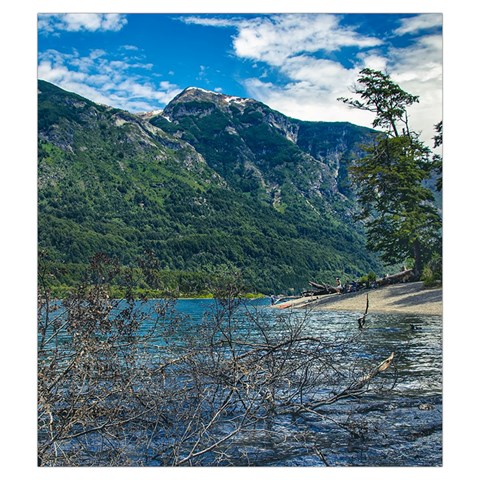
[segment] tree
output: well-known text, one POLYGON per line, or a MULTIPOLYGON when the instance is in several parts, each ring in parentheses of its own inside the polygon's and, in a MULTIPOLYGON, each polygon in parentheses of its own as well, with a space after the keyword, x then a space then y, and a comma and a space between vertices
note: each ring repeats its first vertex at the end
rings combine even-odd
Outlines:
POLYGON ((367 246, 375 251, 381 252, 382 259, 388 264, 394 264, 413 257, 415 276, 419 277, 425 264, 441 246, 441 218, 435 205, 432 191, 425 186, 425 182, 430 179, 437 164, 432 160, 429 148, 419 139, 419 135, 410 129, 407 108, 419 101, 418 97, 405 92, 384 73, 370 69, 363 69, 353 91, 363 100, 342 98, 338 99, 351 107, 375 113, 373 127, 382 127, 385 131, 378 135, 373 145, 364 147, 365 155, 356 159, 350 170, 361 208, 359 218, 365 222, 367 233, 367 246))
POLYGON ((363 102, 356 99, 349 99, 342 97, 337 99, 355 108, 375 113, 376 116, 372 124, 374 128, 379 127, 383 128, 389 136, 409 135, 410 133, 408 120, 407 107, 419 102, 419 97, 410 94, 404 91, 390 79, 389 75, 379 71, 366 68, 361 71, 357 84, 353 87, 353 92, 362 98, 363 102), (402 126, 402 131, 399 130, 399 126, 402 126))
MULTIPOLYGON (((438 192, 441 192, 443 187, 442 175, 443 167, 443 162, 441 154, 435 154, 433 158, 434 162, 434 171, 437 175, 436 188, 438 192)), ((443 143, 443 121, 440 121, 435 127, 436 134, 433 138, 434 142, 434 148, 442 147, 443 143)))

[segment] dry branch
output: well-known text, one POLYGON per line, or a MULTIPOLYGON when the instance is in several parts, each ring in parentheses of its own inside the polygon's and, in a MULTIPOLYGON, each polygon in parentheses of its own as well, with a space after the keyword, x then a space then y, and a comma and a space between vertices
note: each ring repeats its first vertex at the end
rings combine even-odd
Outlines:
MULTIPOLYGON (((369 391, 374 378, 392 365, 394 353, 359 379, 355 373, 359 367, 356 352, 358 333, 337 338, 324 337, 317 331, 312 335, 308 314, 250 310, 235 298, 217 302, 212 310, 195 324, 172 319, 173 311, 160 305, 154 317, 146 315, 142 305, 130 301, 122 310, 108 295, 108 290, 103 284, 97 288, 79 290, 78 295, 63 303, 62 322, 56 322, 47 315, 40 326, 47 335, 40 336, 39 365, 39 458, 42 465, 127 465, 131 464, 196 465, 237 464, 241 461, 249 462, 248 456, 239 458, 234 442, 251 432, 275 431, 273 427, 281 416, 296 413, 326 415, 319 409, 349 397, 354 397, 369 391), (324 394, 335 385, 348 385, 338 394, 324 394), (142 322, 150 322, 141 330, 142 322)), ((297 432, 288 439, 292 442, 305 442, 297 432)), ((315 447, 323 463, 328 463, 322 448, 315 447)), ((42 303, 42 312, 52 312, 42 303)), ((332 421, 340 428, 347 428, 340 422, 332 421)))

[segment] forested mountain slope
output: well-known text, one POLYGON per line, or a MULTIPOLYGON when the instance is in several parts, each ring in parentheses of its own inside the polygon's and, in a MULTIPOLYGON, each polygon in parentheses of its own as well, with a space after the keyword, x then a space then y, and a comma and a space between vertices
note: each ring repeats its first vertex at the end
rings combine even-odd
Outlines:
POLYGON ((303 122, 286 117, 253 100, 230 97, 192 88, 185 90, 168 105, 162 114, 137 115, 95 103, 43 81, 38 82, 38 208, 39 246, 59 268, 56 282, 70 284, 79 280, 83 267, 96 252, 107 253, 126 266, 133 266, 148 250, 154 253, 172 286, 179 286, 184 293, 200 291, 209 271, 221 265, 234 266, 242 270, 249 289, 265 292, 301 289, 309 279, 326 279, 343 273, 353 276, 378 268, 375 259, 365 250, 363 233, 351 218, 354 205, 346 168, 362 142, 368 141, 373 131, 346 123, 303 122))

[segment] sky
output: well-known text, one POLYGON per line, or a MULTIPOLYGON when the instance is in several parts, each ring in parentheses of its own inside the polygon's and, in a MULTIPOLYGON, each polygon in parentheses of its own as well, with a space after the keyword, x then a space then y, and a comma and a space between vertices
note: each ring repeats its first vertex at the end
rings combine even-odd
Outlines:
POLYGON ((361 69, 367 67, 387 72, 404 90, 420 97, 420 103, 410 108, 411 127, 421 133, 424 141, 430 141, 434 133, 433 126, 442 119, 442 14, 433 13, 413 14, 341 14, 319 13, 244 14, 106 13, 38 14, 38 77, 97 102, 134 112, 162 109, 173 97, 190 85, 230 95, 253 98, 293 118, 317 121, 347 121, 370 127, 373 119, 372 113, 352 109, 338 101, 337 97, 351 97, 353 86, 361 69))

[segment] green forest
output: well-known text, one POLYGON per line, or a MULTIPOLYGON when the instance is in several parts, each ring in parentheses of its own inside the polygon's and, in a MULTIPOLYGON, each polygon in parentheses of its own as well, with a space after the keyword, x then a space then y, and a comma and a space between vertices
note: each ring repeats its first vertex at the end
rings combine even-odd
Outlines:
POLYGON ((169 116, 178 118, 173 122, 159 116, 147 120, 124 111, 99 105, 39 80, 38 134, 38 238, 42 259, 53 271, 50 283, 59 293, 79 283, 92 257, 98 253, 106 254, 137 276, 137 288, 147 290, 153 288, 138 267, 146 255, 153 255, 161 272, 163 287, 184 296, 208 294, 209 283, 219 267, 241 271, 247 291, 254 293, 284 293, 301 291, 311 279, 330 282, 338 275, 354 278, 371 271, 381 272, 381 263, 365 246, 365 236, 360 224, 353 219, 355 209, 347 173, 349 163, 371 131, 354 125, 295 121, 252 101, 242 112, 233 104, 227 109, 210 99, 179 99, 168 106, 169 116), (297 132, 297 144, 291 141, 268 120, 274 114, 297 132))

